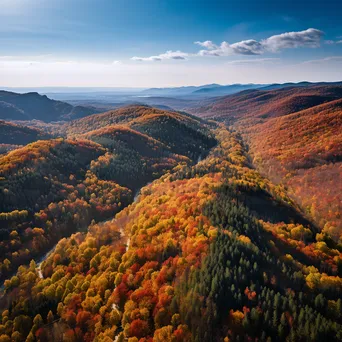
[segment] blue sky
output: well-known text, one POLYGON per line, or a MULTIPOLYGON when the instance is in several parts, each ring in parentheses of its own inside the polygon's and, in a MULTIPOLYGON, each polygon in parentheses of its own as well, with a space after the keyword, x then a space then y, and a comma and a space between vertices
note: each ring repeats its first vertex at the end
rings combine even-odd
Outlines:
POLYGON ((342 11, 342 2, 335 0, 317 1, 262 1, 214 0, 208 1, 192 0, 0 0, 0 82, 2 86, 128 86, 136 87, 171 86, 211 83, 220 83, 224 84, 256 82, 261 83, 308 80, 315 81, 327 81, 342 80, 342 25, 340 19, 342 11))

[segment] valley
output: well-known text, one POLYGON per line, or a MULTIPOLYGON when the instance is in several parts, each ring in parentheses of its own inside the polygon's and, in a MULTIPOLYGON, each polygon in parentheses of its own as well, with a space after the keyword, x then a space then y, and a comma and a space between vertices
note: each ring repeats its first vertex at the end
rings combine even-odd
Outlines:
POLYGON ((0 162, 1 279, 4 283, 0 300, 0 341, 127 341, 131 342, 164 341, 338 341, 342 339, 342 291, 341 198, 341 87, 337 85, 309 85, 247 90, 223 97, 208 97, 195 102, 182 99, 186 112, 135 104, 59 122, 5 120, 0 122, 2 152, 0 162))
POLYGON ((0 0, 0 342, 342 342, 342 1, 289 1, 100 0, 0 0))

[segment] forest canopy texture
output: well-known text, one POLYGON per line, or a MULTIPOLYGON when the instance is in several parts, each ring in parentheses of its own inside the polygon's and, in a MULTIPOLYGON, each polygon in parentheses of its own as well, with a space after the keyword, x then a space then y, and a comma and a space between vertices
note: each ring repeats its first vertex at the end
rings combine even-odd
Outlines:
POLYGON ((0 127, 8 127, 4 144, 12 144, 11 135, 22 134, 21 146, 13 146, 0 156, 0 235, 0 277, 3 283, 0 296, 0 342, 21 341, 126 341, 130 342, 293 341, 342 341, 342 253, 339 199, 341 110, 338 89, 328 89, 317 99, 317 90, 293 90, 281 95, 255 90, 215 101, 221 101, 196 109, 205 119, 182 113, 141 106, 130 106, 60 124, 51 124, 36 128, 1 121, 0 127), (245 116, 230 109, 236 100, 251 106, 257 115, 245 116), (278 112, 270 97, 289 104, 284 112, 278 112), (325 177, 335 173, 335 184, 325 177), (268 93, 268 106, 260 107, 268 93), (321 187, 310 185, 316 178, 321 187))

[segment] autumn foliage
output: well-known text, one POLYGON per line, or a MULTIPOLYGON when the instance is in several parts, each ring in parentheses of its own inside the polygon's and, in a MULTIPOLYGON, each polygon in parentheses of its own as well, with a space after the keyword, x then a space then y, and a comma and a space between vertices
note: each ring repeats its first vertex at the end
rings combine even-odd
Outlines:
POLYGON ((110 222, 90 224, 87 232, 78 232, 60 241, 41 266, 42 278, 33 260, 28 267, 20 267, 17 274, 5 282, 6 301, 2 300, 2 324, 0 328, 5 340, 17 332, 26 339, 57 339, 73 341, 166 341, 267 340, 294 341, 303 340, 320 341, 326 339, 337 341, 342 338, 341 315, 341 254, 332 241, 326 241, 311 223, 302 216, 300 209, 288 195, 284 187, 275 185, 252 167, 248 153, 240 135, 221 126, 213 131, 218 143, 203 160, 194 165, 182 163, 150 184, 142 188, 136 201, 118 213, 110 222), (51 314, 55 320, 51 325, 51 314))

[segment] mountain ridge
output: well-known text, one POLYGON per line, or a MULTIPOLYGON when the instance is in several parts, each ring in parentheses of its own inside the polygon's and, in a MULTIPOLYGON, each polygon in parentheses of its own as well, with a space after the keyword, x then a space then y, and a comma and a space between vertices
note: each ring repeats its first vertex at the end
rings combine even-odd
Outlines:
MULTIPOLYGON (((38 269, 33 261, 5 283, 5 297, 0 298, 0 304, 5 306, 5 318, 28 321, 26 325, 14 325, 17 335, 49 340, 71 338, 85 341, 108 340, 204 342, 228 340, 257 339, 318 341, 327 338, 332 341, 338 341, 342 335, 340 290, 342 286, 338 259, 341 255, 334 244, 322 238, 308 220, 303 219, 294 202, 287 196, 285 188, 275 185, 251 167, 247 151, 240 135, 221 126, 212 129, 218 143, 203 160, 194 165, 180 165, 142 189, 135 202, 116 215, 114 219, 103 223, 92 223, 85 233, 79 232, 61 240, 38 269)), ((9 337, 14 331, 9 329, 4 331, 9 337)))
POLYGON ((232 126, 240 132, 250 147, 250 153, 255 166, 277 184, 281 183, 287 186, 292 197, 301 205, 302 209, 320 228, 322 232, 326 233, 337 241, 342 239, 342 222, 340 214, 342 210, 341 153, 342 139, 341 135, 342 127, 342 85, 324 85, 297 87, 290 87, 268 90, 247 90, 237 94, 208 100, 202 108, 191 108, 191 112, 207 118, 213 118, 232 126))
MULTIPOLYGON (((172 112, 167 112, 149 107, 134 106, 96 116, 92 120, 98 124, 96 128, 88 118, 76 120, 77 132, 55 131, 51 139, 35 141, 0 156, 0 208, 1 236, 0 249, 3 253, 0 259, 0 279, 12 272, 21 263, 28 262, 30 257, 37 257, 59 239, 89 225, 92 219, 97 220, 105 219, 116 213, 133 200, 133 194, 142 186, 180 165, 192 163, 214 145, 216 141, 200 119, 193 118, 189 115, 172 112), (16 242, 13 246, 9 244, 12 229, 16 231, 16 242), (88 124, 83 127, 80 122, 84 121, 88 124), (168 133, 167 126, 173 127, 168 133)), ((28 128, 9 123, 9 127, 32 132, 41 132, 34 128, 28 128)))
POLYGON ((22 94, 5 91, 0 91, 0 119, 15 120, 31 120, 35 119, 47 122, 53 121, 68 120, 89 115, 97 111, 96 108, 80 106, 73 106, 65 102, 52 100, 45 95, 41 95, 36 92, 31 92, 22 94))

